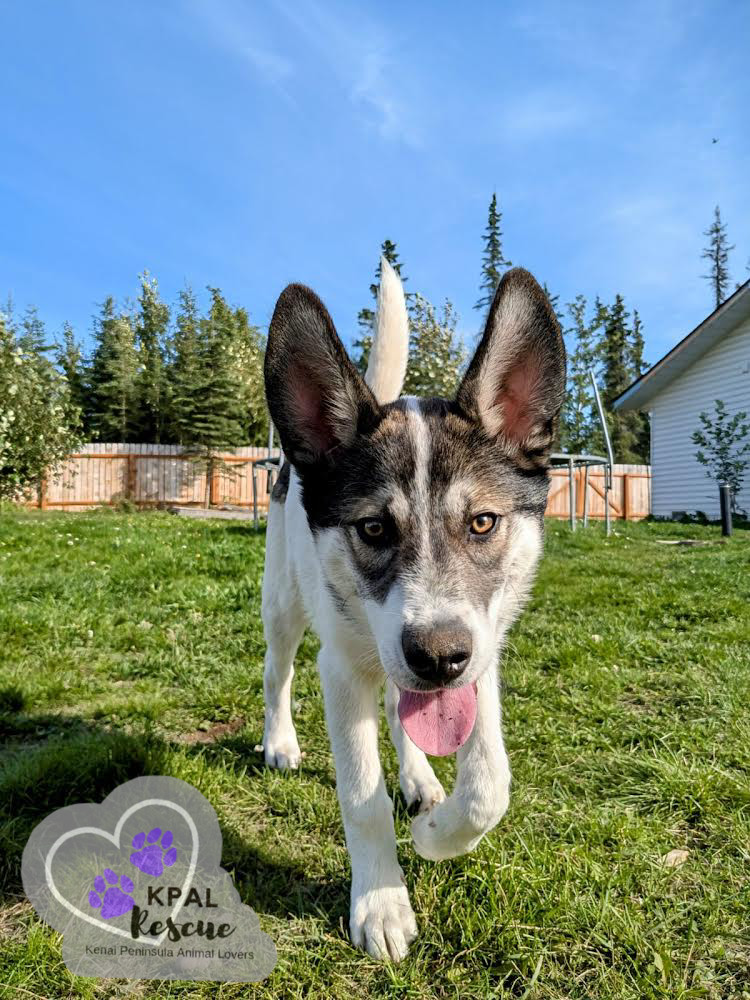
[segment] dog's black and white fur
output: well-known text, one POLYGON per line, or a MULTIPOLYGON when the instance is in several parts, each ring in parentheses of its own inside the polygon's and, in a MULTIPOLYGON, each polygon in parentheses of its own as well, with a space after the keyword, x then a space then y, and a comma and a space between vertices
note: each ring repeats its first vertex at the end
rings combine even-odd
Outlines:
POLYGON ((387 718, 400 761, 400 784, 407 802, 422 809, 411 824, 415 848, 426 859, 449 858, 472 850, 503 816, 509 801, 510 772, 502 737, 497 662, 506 634, 527 596, 541 550, 548 483, 547 461, 564 392, 565 354, 560 329, 546 296, 530 273, 514 268, 500 282, 482 339, 454 400, 399 398, 408 350, 408 323, 401 283, 383 260, 375 340, 365 380, 346 354, 322 301, 307 287, 290 284, 279 297, 270 328, 265 367, 267 401, 287 460, 274 490, 269 519, 262 610, 267 647, 264 681, 266 708, 264 747, 267 764, 280 768, 298 768, 301 755, 291 713, 292 663, 305 626, 311 623, 322 641, 318 663, 336 769, 338 792, 352 868, 350 928, 353 943, 377 958, 403 958, 418 929, 397 857, 392 810, 378 757, 378 700, 384 681, 387 718), (400 689, 422 690, 475 682, 478 714, 471 736, 458 751, 456 786, 447 798, 427 759, 403 731, 397 710, 400 689))

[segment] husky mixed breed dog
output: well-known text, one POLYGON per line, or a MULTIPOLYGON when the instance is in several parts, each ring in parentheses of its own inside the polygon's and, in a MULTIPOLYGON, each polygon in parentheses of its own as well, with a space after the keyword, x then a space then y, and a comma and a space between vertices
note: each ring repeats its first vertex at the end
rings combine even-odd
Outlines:
POLYGON ((544 512, 548 490, 548 460, 565 385, 565 351, 558 323, 545 293, 527 270, 511 269, 499 284, 481 341, 453 400, 400 397, 408 353, 408 321, 400 279, 383 259, 375 331, 366 377, 362 378, 346 353, 324 304, 309 288, 293 283, 280 295, 270 327, 265 366, 267 401, 286 459, 273 493, 269 518, 262 607, 266 643, 264 752, 268 766, 297 769, 301 755, 291 713, 292 663, 305 626, 310 623, 322 641, 318 663, 336 770, 338 793, 352 869, 350 929, 353 942, 374 957, 399 960, 418 931, 397 855, 392 810, 378 755, 378 695, 385 681, 385 710, 400 763, 400 785, 408 805, 420 809, 411 825, 418 854, 437 861, 471 851, 505 814, 509 799, 510 771, 502 737, 497 662, 507 632, 527 597, 542 546, 544 512), (457 752, 457 779, 447 798, 426 757, 457 752))

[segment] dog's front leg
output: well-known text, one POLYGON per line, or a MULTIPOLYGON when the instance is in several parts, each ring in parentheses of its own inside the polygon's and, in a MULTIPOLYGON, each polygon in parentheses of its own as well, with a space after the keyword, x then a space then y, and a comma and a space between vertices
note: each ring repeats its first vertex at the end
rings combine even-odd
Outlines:
POLYGON ((507 809, 509 799, 510 769, 502 738, 497 670, 493 667, 487 670, 477 683, 477 718, 471 736, 457 754, 458 770, 455 786, 451 794, 429 812, 419 815, 412 823, 412 833, 416 851, 429 860, 439 860, 467 853, 474 849, 485 834, 497 824, 507 809))
POLYGON ((323 685, 326 717, 335 761, 338 794, 352 868, 350 930, 353 943, 376 958, 397 960, 404 957, 417 932, 416 922, 397 857, 392 805, 386 790, 378 753, 378 679, 355 673, 350 662, 336 649, 321 649, 319 665, 323 685))

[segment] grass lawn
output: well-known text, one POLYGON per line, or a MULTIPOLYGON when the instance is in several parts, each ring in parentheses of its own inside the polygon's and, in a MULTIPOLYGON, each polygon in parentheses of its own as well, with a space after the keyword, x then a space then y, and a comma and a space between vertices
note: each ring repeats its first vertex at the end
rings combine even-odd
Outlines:
MULTIPOLYGON (((305 759, 299 774, 267 772, 255 747, 262 737, 262 636, 259 617, 263 538, 243 523, 187 521, 164 514, 36 514, 4 509, 0 523, 0 997, 291 997, 620 998, 750 998, 750 531, 720 545, 716 528, 652 524, 620 526, 608 542, 599 525, 572 535, 564 524, 549 524, 546 552, 532 602, 514 631, 503 669, 505 730, 514 776, 510 811, 474 855, 433 865, 418 858, 410 846, 409 819, 399 798, 395 754, 382 727, 385 778, 395 797, 400 856, 422 934, 401 965, 382 966, 350 948, 346 934, 349 872, 315 667, 316 641, 307 637, 298 657, 294 712, 305 759), (223 863, 277 945, 279 962, 270 979, 258 985, 155 983, 74 978, 62 964, 60 936, 37 920, 20 887, 20 854, 34 824, 60 805, 103 798, 117 783, 146 772, 173 775, 193 783, 214 805, 224 832, 223 863), (656 538, 711 538, 716 544, 699 547, 659 546, 656 538), (688 852, 683 864, 669 868, 661 859, 675 848, 688 852)), ((435 770, 450 786, 454 761, 444 758, 435 770)))

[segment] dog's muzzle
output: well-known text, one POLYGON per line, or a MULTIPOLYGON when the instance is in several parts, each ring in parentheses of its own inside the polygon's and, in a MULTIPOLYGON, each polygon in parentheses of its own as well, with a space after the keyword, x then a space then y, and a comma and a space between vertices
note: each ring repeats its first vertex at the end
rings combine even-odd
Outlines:
POLYGON ((425 627, 408 625, 403 628, 401 639, 403 653, 407 664, 417 678, 428 685, 437 688, 443 687, 457 680, 468 666, 472 652, 472 638, 471 631, 457 619, 425 627))

